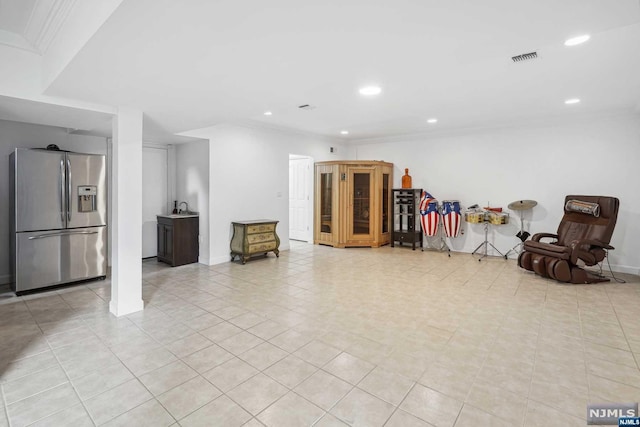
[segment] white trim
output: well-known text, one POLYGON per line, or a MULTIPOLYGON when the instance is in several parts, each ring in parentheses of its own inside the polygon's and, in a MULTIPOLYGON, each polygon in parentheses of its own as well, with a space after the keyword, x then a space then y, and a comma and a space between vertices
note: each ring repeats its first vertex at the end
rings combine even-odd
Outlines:
MULTIPOLYGON (((636 266, 631 266, 611 264, 611 269, 615 272, 630 274, 635 275, 640 275, 640 267, 636 266)), ((607 273, 608 271, 608 266, 605 259, 603 266, 603 273, 607 273)))
POLYGON ((32 46, 26 38, 19 34, 3 30, 0 30, 0 44, 13 48, 22 50, 39 55, 41 54, 36 48, 32 46))
POLYGON ((118 305, 117 302, 112 299, 110 302, 109 307, 111 313, 118 317, 130 314, 136 312, 144 310, 144 301, 141 299, 137 301, 131 303, 118 305))
MULTIPOLYGON (((307 202, 306 200, 307 219, 306 217, 307 229, 304 239, 307 243, 313 243, 314 229, 314 187, 315 175, 314 160, 311 156, 294 154, 290 153, 289 156, 289 163, 293 160, 305 160, 308 168, 307 181, 305 184, 306 188, 307 202)), ((291 219, 289 216, 289 238, 291 238, 291 219)), ((289 185, 291 185, 291 176, 289 176, 289 185)), ((289 213, 290 209, 288 209, 289 213)))
POLYGON ((177 186, 176 145, 168 145, 167 151, 167 201, 169 206, 167 208, 167 212, 171 212, 173 208, 172 202, 177 199, 177 186))
POLYGON ((46 53, 51 43, 55 38, 75 5, 76 0, 57 0, 52 3, 36 0, 34 7, 24 30, 24 36, 37 51, 42 54, 46 53), (36 8, 41 8, 43 13, 36 13, 36 8), (42 17, 36 21, 33 17, 37 16, 42 17))
POLYGON ((170 146, 170 144, 166 144, 151 142, 147 141, 143 142, 143 148, 147 148, 163 150, 168 150, 170 146))

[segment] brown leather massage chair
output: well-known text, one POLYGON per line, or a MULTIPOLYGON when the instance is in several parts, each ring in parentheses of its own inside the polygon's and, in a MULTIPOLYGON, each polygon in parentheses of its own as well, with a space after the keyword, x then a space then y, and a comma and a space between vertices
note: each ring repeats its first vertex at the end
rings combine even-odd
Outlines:
POLYGON ((593 266, 604 260, 608 250, 614 249, 610 244, 617 218, 619 206, 619 200, 614 197, 570 195, 565 198, 564 215, 558 227, 557 234, 547 233, 539 233, 534 235, 531 240, 524 242, 524 249, 518 259, 518 265, 527 270, 533 271, 539 275, 560 281, 578 284, 608 281, 607 278, 587 272, 581 266, 593 266), (543 238, 556 239, 550 242, 541 242, 543 238))

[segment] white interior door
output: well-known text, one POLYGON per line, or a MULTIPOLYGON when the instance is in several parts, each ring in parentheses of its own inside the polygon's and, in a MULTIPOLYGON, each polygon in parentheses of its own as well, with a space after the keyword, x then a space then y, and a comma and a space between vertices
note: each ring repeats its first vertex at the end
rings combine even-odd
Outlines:
POLYGON ((312 159, 307 157, 294 156, 290 156, 289 165, 289 222, 290 226, 289 235, 290 239, 306 241, 310 241, 310 204, 311 196, 310 192, 312 167, 312 159))
POLYGON ((168 192, 168 153, 167 149, 147 147, 143 147, 143 166, 142 173, 143 177, 142 212, 142 258, 153 257, 157 255, 157 220, 156 215, 169 213, 168 192))

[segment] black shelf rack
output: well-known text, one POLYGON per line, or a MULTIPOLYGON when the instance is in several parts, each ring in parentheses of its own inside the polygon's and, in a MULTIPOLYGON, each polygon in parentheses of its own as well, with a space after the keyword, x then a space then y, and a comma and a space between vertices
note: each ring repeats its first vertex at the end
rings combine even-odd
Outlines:
POLYGON ((393 217, 393 228, 391 242, 391 246, 394 247, 396 242, 401 246, 404 244, 411 244, 413 251, 417 247, 422 249, 423 241, 423 235, 421 227, 419 206, 423 189, 410 188, 412 189, 392 189, 394 206, 393 217))

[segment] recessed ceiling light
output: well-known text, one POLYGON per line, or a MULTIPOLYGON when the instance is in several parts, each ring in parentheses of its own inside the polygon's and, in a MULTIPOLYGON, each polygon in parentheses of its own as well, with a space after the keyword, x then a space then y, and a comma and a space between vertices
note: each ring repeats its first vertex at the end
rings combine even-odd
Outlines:
POLYGON ((427 123, 433 124, 438 122, 438 119, 436 118, 431 118, 427 120, 427 123))
POLYGON ((345 130, 343 130, 339 133, 343 135, 348 135, 349 133, 349 131, 345 130))
POLYGON ((586 34, 584 35, 583 35, 571 38, 565 41, 565 46, 573 46, 581 44, 589 40, 590 39, 590 35, 586 34))
POLYGON ((367 86, 359 89, 359 93, 362 95, 367 96, 373 96, 378 95, 381 93, 382 89, 378 86, 367 86))
POLYGON ((580 99, 576 98, 571 98, 573 99, 569 99, 565 100, 565 104, 571 105, 569 104, 575 104, 580 103, 580 99))
POLYGON ((265 111, 264 114, 266 116, 271 116, 272 114, 272 112, 270 111, 265 111))

